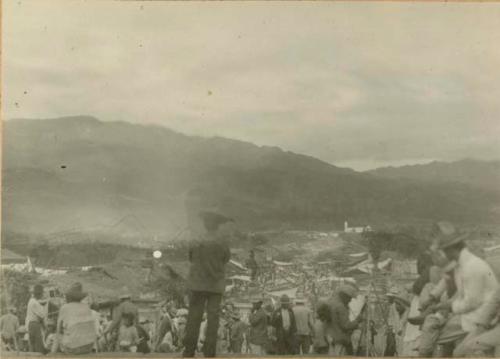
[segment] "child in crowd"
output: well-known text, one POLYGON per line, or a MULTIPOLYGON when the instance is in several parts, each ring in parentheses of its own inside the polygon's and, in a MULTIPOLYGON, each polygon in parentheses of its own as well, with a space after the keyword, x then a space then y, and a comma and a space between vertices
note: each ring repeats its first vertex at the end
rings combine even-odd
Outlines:
POLYGON ((137 329, 134 325, 134 320, 133 315, 128 313, 124 313, 122 319, 122 324, 119 330, 118 341, 118 351, 127 352, 137 352, 137 345, 139 341, 139 337, 137 329))

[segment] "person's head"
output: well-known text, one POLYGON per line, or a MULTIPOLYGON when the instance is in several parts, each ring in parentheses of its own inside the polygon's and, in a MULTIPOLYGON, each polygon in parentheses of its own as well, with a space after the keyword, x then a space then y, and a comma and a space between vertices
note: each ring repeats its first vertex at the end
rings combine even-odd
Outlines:
POLYGON ((65 294, 67 304, 68 303, 76 302, 80 302, 88 295, 83 290, 82 284, 78 282, 77 282, 73 284, 72 284, 65 294))
POLYGON ((34 298, 38 300, 43 299, 44 295, 44 289, 42 285, 40 284, 36 284, 33 289, 33 294, 34 298))
POLYGON ((291 304, 290 299, 287 294, 283 294, 280 299, 281 308, 284 309, 289 309, 291 304))
POLYGON ((357 290, 352 285, 344 284, 338 287, 338 295, 340 299, 344 305, 348 305, 351 301, 357 294, 357 290))
POLYGON ((458 240, 454 243, 453 243, 442 246, 442 250, 448 260, 453 261, 459 260, 458 259, 462 251, 466 246, 464 241, 462 240, 458 240))
POLYGON ((253 308, 254 310, 258 310, 262 307, 263 301, 260 299, 256 299, 251 303, 253 304, 253 308))
POLYGON ((122 319, 125 326, 128 327, 132 326, 134 322, 134 316, 130 313, 125 313, 122 315, 122 319))
POLYGON ((8 309, 8 313, 15 315, 16 315, 17 311, 16 307, 14 306, 9 306, 8 309))
POLYGON ((218 214, 214 212, 201 212, 200 215, 201 219, 202 219, 205 230, 209 233, 214 233, 218 231, 221 227, 229 222, 233 222, 235 221, 231 218, 218 214))

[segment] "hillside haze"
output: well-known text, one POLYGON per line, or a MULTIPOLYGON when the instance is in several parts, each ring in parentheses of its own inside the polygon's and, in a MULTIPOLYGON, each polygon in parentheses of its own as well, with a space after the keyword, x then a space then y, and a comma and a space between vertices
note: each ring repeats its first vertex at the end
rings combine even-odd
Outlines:
POLYGON ((443 219, 465 222, 494 222, 498 219, 499 195, 484 186, 480 188, 461 183, 450 184, 437 181, 418 181, 385 177, 336 167, 311 157, 284 151, 275 147, 260 147, 249 143, 216 137, 206 138, 183 135, 162 127, 115 122, 103 122, 91 117, 81 116, 42 120, 13 119, 4 123, 2 229, 11 232, 50 233, 70 230, 81 231, 94 231, 143 236, 170 236, 183 229, 200 208, 214 208, 236 218, 242 227, 249 229, 280 228, 341 228, 344 221, 375 224, 443 219))
POLYGON ((435 161, 428 164, 416 165, 397 167, 388 167, 380 168, 367 172, 371 174, 386 178, 402 178, 423 181, 437 182, 460 183, 469 185, 476 188, 500 192, 500 160, 494 161, 485 161, 470 159, 466 159, 454 162, 443 162, 435 161))

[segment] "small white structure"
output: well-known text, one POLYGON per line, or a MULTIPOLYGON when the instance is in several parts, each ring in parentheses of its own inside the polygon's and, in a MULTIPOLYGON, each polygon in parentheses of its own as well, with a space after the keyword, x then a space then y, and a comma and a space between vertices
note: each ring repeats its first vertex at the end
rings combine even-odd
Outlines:
POLYGON ((361 227, 349 227, 347 221, 345 221, 344 224, 344 232, 347 233, 360 233, 367 232, 372 230, 370 226, 369 225, 361 227))

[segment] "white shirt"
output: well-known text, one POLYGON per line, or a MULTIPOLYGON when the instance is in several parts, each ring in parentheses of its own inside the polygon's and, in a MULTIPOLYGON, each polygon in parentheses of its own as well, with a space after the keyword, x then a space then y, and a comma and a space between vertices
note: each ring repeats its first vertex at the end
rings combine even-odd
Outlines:
POLYGON ((282 309, 281 311, 282 317, 283 329, 288 330, 290 329, 291 323, 290 319, 290 315, 287 309, 282 309))
POLYGON ((29 323, 33 321, 34 322, 43 321, 47 318, 48 312, 48 306, 46 305, 42 305, 38 300, 33 297, 31 297, 28 303, 27 307, 26 322, 25 322, 27 327, 29 323))
POLYGON ((464 331, 469 332, 473 330, 478 319, 480 306, 492 296, 498 287, 498 282, 491 268, 485 261, 471 253, 466 247, 461 252, 454 273, 454 277, 457 288, 457 292, 452 303, 452 307, 453 313, 461 315, 461 324, 464 331))

